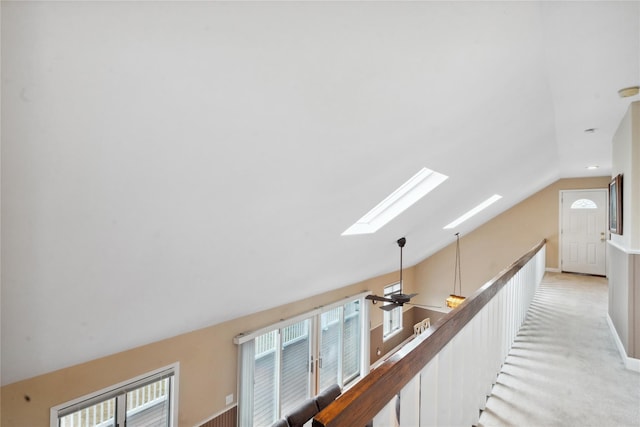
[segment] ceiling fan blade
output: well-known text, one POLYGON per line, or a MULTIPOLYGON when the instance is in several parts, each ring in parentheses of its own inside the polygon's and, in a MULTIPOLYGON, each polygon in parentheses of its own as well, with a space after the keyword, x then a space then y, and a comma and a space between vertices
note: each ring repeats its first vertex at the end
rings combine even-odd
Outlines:
POLYGON ((364 298, 366 299, 374 301, 390 302, 394 302, 393 300, 388 298, 382 297, 375 295, 368 295, 364 298))
POLYGON ((394 294, 390 295, 390 298, 396 303, 401 305, 405 303, 408 303, 412 297, 413 297, 418 294, 404 294, 400 293, 398 294, 394 294))
POLYGON ((390 311, 396 308, 396 307, 400 307, 403 305, 395 303, 391 303, 389 304, 388 304, 380 306, 380 310, 381 309, 385 311, 390 311))

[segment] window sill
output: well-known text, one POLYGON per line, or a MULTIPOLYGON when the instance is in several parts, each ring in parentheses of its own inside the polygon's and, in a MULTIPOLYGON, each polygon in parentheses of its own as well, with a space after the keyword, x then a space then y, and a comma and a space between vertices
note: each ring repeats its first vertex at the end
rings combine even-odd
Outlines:
POLYGON ((383 343, 389 340, 399 334, 403 331, 403 328, 401 327, 396 330, 385 336, 383 336, 383 343))

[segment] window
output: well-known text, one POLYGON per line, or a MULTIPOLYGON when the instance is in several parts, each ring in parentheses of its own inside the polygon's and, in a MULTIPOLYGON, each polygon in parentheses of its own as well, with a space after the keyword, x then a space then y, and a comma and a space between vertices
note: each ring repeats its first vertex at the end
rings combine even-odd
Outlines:
MULTIPOLYGON (((389 338, 402 329, 402 307, 398 306, 392 310, 383 312, 383 339, 389 338)), ((384 287, 384 297, 389 298, 393 295, 401 293, 401 286, 400 283, 398 283, 384 287)), ((391 303, 386 303, 383 305, 387 305, 391 303)))
POLYGON ((311 397, 316 395, 330 385, 337 384, 342 387, 350 385, 366 374, 369 366, 368 341, 368 313, 361 311, 366 306, 363 294, 349 298, 346 302, 338 302, 254 332, 237 336, 234 341, 240 345, 239 358, 239 426, 261 426, 270 425, 311 397))
POLYGON ((361 352, 362 336, 363 330, 360 326, 362 322, 361 317, 362 317, 361 310, 362 305, 360 299, 349 303, 344 306, 343 338, 342 343, 342 353, 343 357, 342 368, 342 385, 348 384, 359 376, 361 369, 362 358, 360 356, 361 352))
POLYGON ((304 401, 310 395, 310 380, 309 371, 310 349, 311 344, 309 330, 311 319, 305 319, 291 325, 270 331, 255 338, 254 375, 253 399, 254 405, 253 422, 255 426, 269 425, 279 418, 279 413, 286 413, 304 401))
POLYGON ((340 344, 342 340, 342 323, 340 318, 342 313, 342 307, 336 307, 321 314, 321 331, 319 335, 320 343, 318 370, 320 389, 324 389, 334 383, 337 383, 339 378, 340 344))
POLYGON ((448 176, 442 174, 424 167, 413 176, 357 221, 350 227, 342 233, 342 236, 374 233, 403 212, 446 180, 448 176))
POLYGON ((581 199, 574 201, 571 206, 571 209, 597 209, 597 206, 595 202, 589 199, 581 199))
POLYGON ((51 413, 51 427, 145 427, 149 426, 160 427, 171 427, 177 424, 176 395, 177 388, 175 378, 178 365, 176 364, 111 387, 52 408, 51 413))
POLYGON ((361 304, 360 300, 356 300, 334 308, 321 314, 321 323, 319 363, 318 375, 319 379, 319 392, 334 384, 346 385, 359 376, 361 365, 361 333, 362 333, 360 312, 361 304))
POLYGON ((455 228, 459 225, 477 214, 487 208, 494 203, 502 198, 502 195, 495 194, 489 198, 473 208, 452 222, 443 227, 443 229, 451 229, 455 228))

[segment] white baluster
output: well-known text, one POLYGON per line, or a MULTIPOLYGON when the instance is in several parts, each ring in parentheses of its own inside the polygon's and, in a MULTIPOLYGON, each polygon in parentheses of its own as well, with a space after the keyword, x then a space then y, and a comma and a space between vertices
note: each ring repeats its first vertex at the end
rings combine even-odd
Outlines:
MULTIPOLYGON (((509 280, 507 284, 469 322, 422 370, 420 374, 407 383, 400 393, 400 421, 402 426, 474 425, 478 423, 479 409, 484 409, 486 400, 521 327, 525 320, 528 309, 544 273, 544 248, 509 280)), ((396 398, 393 398, 374 419, 374 426, 396 426, 396 398)))
POLYGON ((437 419, 438 425, 452 425, 451 418, 451 412, 456 409, 452 405, 452 368, 453 370, 451 353, 452 349, 452 342, 450 342, 438 353, 438 408, 437 406, 438 412, 437 419))
POLYGON ((438 355, 429 362, 421 372, 420 377, 421 386, 420 407, 420 426, 424 427, 437 426, 438 424, 438 413, 439 399, 438 376, 438 355))
POLYGON ((385 406, 374 418, 373 423, 374 427, 393 427, 397 425, 395 421, 395 414, 396 396, 389 402, 385 406))
POLYGON ((498 317, 499 313, 498 302, 498 298, 493 298, 489 304, 488 329, 488 335, 490 339, 490 357, 488 361, 488 370, 490 373, 490 382, 488 385, 487 396, 490 395, 492 386, 495 382, 497 377, 495 373, 499 371, 499 365, 497 364, 498 342, 498 317))
POLYGON ((495 345, 494 343, 492 318, 494 311, 493 299, 483 310, 481 331, 478 335, 479 346, 482 346, 484 354, 481 360, 481 370, 482 382, 481 380, 482 393, 480 396, 480 409, 484 409, 486 398, 490 393, 493 381, 494 374, 491 370, 493 363, 493 349, 495 345))
POLYGON ((420 374, 418 374, 401 390, 400 397, 400 425, 409 427, 414 426, 420 426, 420 388, 421 384, 420 379, 420 374))
POLYGON ((460 396, 460 420, 463 425, 472 425, 473 421, 473 413, 477 412, 476 405, 476 392, 477 382, 475 376, 477 352, 473 349, 473 333, 475 316, 463 329, 459 334, 459 343, 457 351, 461 354, 455 356, 456 372, 460 378, 458 382, 460 388, 458 392, 460 396))
POLYGON ((471 322, 471 345, 472 351, 469 358, 471 363, 468 369, 469 381, 464 381, 472 388, 473 393, 470 397, 470 425, 476 425, 479 417, 479 410, 483 408, 485 399, 484 396, 484 370, 483 361, 487 358, 486 343, 483 343, 480 338, 484 336, 484 319, 487 309, 486 305, 471 322))
POLYGON ((505 287, 500 291, 499 310, 500 315, 499 318, 500 342, 499 345, 500 346, 499 363, 501 364, 504 359, 506 355, 505 351, 506 343, 506 324, 508 319, 506 315, 507 297, 507 293, 505 287))
POLYGON ((509 294, 509 302, 507 307, 509 312, 509 324, 508 345, 508 349, 507 354, 511 349, 513 336, 513 332, 515 324, 514 312, 515 298, 515 287, 514 278, 509 280, 508 288, 509 294))

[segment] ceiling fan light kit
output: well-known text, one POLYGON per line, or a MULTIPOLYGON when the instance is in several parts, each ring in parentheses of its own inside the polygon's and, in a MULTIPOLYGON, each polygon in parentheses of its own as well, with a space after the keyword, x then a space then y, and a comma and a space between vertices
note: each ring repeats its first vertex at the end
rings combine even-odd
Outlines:
POLYGON ((446 303, 447 307, 452 308, 452 309, 458 307, 466 298, 463 296, 456 295, 452 294, 450 294, 450 296, 446 299, 446 303))

